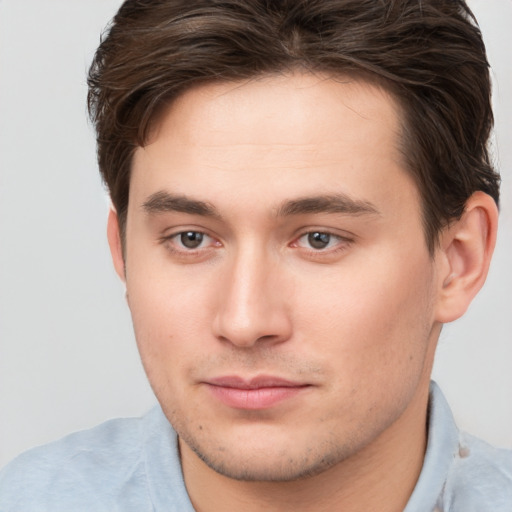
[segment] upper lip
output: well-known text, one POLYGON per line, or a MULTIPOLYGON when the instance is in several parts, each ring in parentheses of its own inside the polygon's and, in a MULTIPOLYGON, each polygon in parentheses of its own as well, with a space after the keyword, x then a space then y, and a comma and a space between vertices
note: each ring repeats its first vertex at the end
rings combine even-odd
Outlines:
POLYGON ((241 389, 256 389, 278 387, 303 387, 309 384, 292 381, 274 376, 262 375, 249 378, 244 378, 234 375, 232 376, 223 376, 210 379, 207 380, 207 384, 222 387, 241 389))

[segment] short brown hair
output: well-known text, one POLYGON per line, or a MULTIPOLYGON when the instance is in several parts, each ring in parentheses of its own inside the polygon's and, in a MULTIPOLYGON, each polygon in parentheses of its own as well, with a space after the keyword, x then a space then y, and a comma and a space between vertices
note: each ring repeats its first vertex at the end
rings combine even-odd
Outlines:
POLYGON ((337 74, 368 74, 388 86, 403 109, 402 149, 408 166, 421 194, 426 242, 432 253, 441 229, 447 222, 462 215, 467 200, 477 189, 486 192, 498 203, 500 180, 490 161, 487 145, 493 122, 491 105, 489 68, 481 35, 473 15, 463 0, 126 0, 118 11, 97 51, 89 72, 88 106, 97 134, 99 168, 118 214, 122 233, 125 229, 132 155, 136 147, 146 143, 151 124, 166 105, 191 86, 210 81, 235 81, 268 74, 301 70, 337 74))

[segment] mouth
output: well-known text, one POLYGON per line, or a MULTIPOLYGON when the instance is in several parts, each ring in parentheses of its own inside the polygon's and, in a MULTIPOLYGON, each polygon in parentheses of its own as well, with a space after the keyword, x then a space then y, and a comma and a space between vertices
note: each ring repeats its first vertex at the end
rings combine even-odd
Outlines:
POLYGON ((208 388, 211 394, 218 400, 229 407, 237 409, 254 410, 260 410, 269 408, 275 406, 280 403, 291 399, 302 393, 311 387, 311 385, 287 380, 278 377, 262 375, 249 379, 244 379, 238 376, 227 376, 210 379, 204 383, 208 388))

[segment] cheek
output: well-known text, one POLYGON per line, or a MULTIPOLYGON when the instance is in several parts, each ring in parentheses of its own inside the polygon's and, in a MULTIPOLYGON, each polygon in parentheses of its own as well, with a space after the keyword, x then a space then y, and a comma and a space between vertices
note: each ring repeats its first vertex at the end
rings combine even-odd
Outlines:
POLYGON ((432 342, 431 329, 432 305, 427 276, 410 272, 410 268, 399 267, 395 269, 387 267, 387 272, 366 272, 363 280, 355 271, 337 282, 332 281, 329 294, 310 294, 303 296, 310 308, 303 308, 303 339, 311 340, 310 353, 320 354, 325 364, 328 386, 325 397, 330 403, 322 409, 322 422, 350 425, 353 432, 362 432, 373 425, 378 429, 382 422, 389 422, 396 418, 410 401, 419 383, 428 378, 431 363, 429 348, 432 342))
POLYGON ((298 287, 309 291, 298 295, 296 322, 301 325, 302 336, 312 344, 317 352, 331 358, 333 370, 343 368, 340 379, 353 382, 364 379, 369 383, 388 379, 391 371, 396 374, 411 374, 418 373, 429 344, 433 316, 432 277, 430 266, 424 257, 406 258, 395 255, 386 259, 395 263, 389 265, 384 257, 360 267, 333 273, 320 281, 325 285, 317 288, 302 286, 298 287))
POLYGON ((179 274, 170 275, 153 267, 151 272, 143 272, 134 268, 132 273, 128 272, 127 278, 128 303, 130 308, 137 344, 143 364, 149 379, 154 388, 165 382, 168 384, 175 379, 180 378, 190 362, 200 358, 208 339, 207 322, 208 307, 207 286, 200 291, 199 287, 191 285, 191 280, 179 274))

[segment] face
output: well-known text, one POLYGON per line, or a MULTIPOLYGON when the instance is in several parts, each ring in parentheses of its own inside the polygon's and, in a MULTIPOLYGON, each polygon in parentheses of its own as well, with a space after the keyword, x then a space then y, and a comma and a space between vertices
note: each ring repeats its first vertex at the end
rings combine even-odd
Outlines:
POLYGON ((183 446, 194 451, 215 471, 234 478, 253 480, 288 480, 323 471, 370 446, 414 407, 420 390, 428 387, 435 327, 435 265, 428 252, 423 233, 418 192, 403 165, 398 147, 400 128, 398 107, 385 91, 367 83, 307 75, 267 77, 251 82, 205 85, 183 94, 165 114, 146 147, 138 148, 134 156, 126 234, 125 278, 137 341, 145 370, 165 413, 179 435, 183 446))

